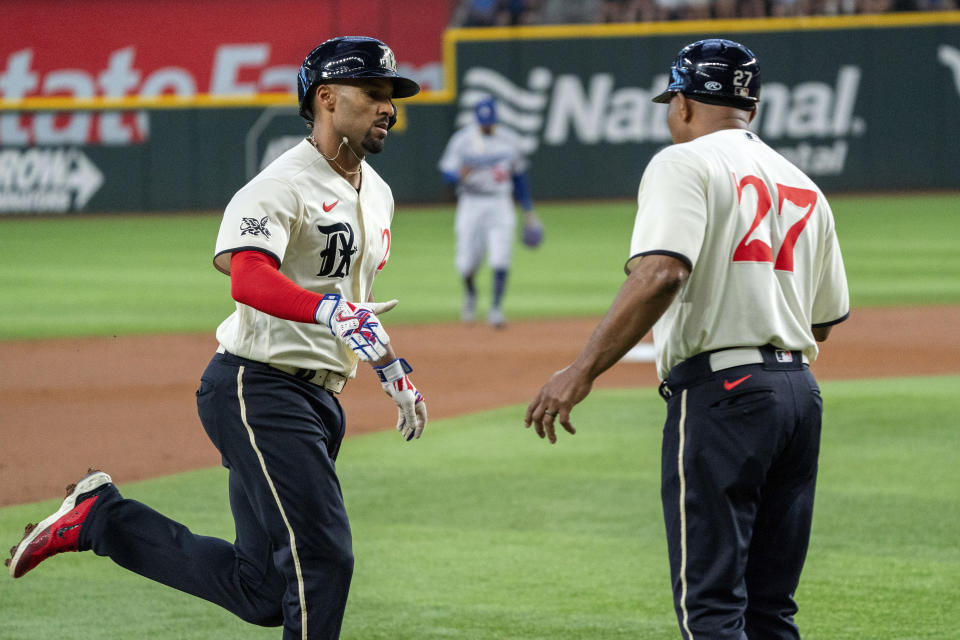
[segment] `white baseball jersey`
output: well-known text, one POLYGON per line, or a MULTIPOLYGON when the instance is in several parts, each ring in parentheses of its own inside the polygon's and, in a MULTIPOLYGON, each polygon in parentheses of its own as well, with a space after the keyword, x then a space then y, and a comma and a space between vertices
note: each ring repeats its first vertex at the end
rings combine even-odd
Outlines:
POLYGON ((502 126, 496 126, 490 135, 484 135, 479 125, 473 124, 460 129, 451 137, 438 164, 440 171, 447 173, 459 173, 462 168, 466 167, 471 169, 470 173, 457 184, 457 195, 496 195, 510 197, 513 190, 512 175, 526 171, 529 163, 522 152, 517 135, 502 126))
MULTIPOLYGON (((231 253, 252 248, 268 254, 280 262, 280 272, 302 287, 319 294, 338 293, 350 301, 369 301, 375 276, 387 264, 390 247, 390 225, 395 207, 391 190, 370 165, 363 161, 360 193, 334 170, 306 139, 276 159, 233 196, 225 211, 216 245, 214 264, 218 270, 228 274, 231 253)), ((230 353, 253 360, 308 369, 327 369, 353 377, 358 360, 350 349, 334 338, 327 326, 280 319, 238 302, 235 311, 217 328, 217 340, 230 353)))
POLYGON ((490 135, 484 135, 479 124, 471 124, 456 131, 450 139, 438 164, 440 171, 459 175, 461 168, 469 168, 470 172, 456 184, 458 199, 455 222, 456 240, 455 266, 460 275, 466 277, 475 272, 481 265, 485 254, 492 269, 508 269, 511 263, 516 214, 514 208, 512 175, 527 171, 528 161, 522 152, 518 137, 512 131, 497 125, 490 135))
POLYGON ((802 351, 812 363, 819 352, 810 326, 832 324, 843 320, 849 312, 849 296, 843 263, 835 232, 833 214, 822 192, 807 176, 750 131, 731 128, 663 149, 650 161, 640 183, 637 212, 627 267, 628 272, 644 254, 667 254, 683 260, 693 268, 688 281, 653 329, 658 372, 663 379, 674 365, 701 352, 731 347, 770 345, 802 351))

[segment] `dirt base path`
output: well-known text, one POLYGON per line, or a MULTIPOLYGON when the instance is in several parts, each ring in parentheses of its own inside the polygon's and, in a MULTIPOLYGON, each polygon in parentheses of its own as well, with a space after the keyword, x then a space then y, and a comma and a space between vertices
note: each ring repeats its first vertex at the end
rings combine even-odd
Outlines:
MULTIPOLYGON (((220 464, 219 456, 202 431, 193 396, 201 373, 217 345, 212 334, 192 335, 0 342, 0 507, 62 495, 62 487, 91 465, 108 470, 118 483, 220 464)), ((398 327, 390 330, 391 338, 415 368, 414 379, 426 397, 432 420, 528 401, 552 372, 570 362, 593 330, 597 319, 545 322, 515 322, 499 332, 484 326, 443 325, 398 327)), ((960 373, 960 306, 858 310, 835 331, 812 370, 820 379, 903 376, 960 373)), ((348 419, 348 436, 394 426, 397 412, 369 370, 361 369, 356 380, 350 382, 341 397, 348 419)), ((620 363, 597 380, 598 388, 654 386, 657 382, 653 363, 620 363)), ((519 430, 522 415, 515 416, 519 430)))

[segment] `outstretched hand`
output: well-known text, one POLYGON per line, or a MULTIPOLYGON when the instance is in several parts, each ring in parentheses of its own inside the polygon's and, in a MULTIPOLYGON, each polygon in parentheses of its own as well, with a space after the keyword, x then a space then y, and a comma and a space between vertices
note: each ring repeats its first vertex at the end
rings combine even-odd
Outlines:
POLYGON ((550 380, 544 385, 527 409, 524 421, 526 429, 532 425, 540 439, 546 437, 552 445, 557 441, 555 426, 556 421, 570 434, 575 434, 576 430, 570 420, 570 413, 573 407, 588 395, 592 387, 592 380, 581 371, 571 365, 554 373, 550 380))
POLYGON ((318 306, 315 315, 316 323, 327 325, 333 335, 353 350, 359 358, 365 361, 376 361, 386 356, 389 337, 383 328, 377 315, 384 313, 396 306, 398 300, 391 300, 383 303, 371 302, 360 304, 347 301, 338 294, 326 294, 318 306))

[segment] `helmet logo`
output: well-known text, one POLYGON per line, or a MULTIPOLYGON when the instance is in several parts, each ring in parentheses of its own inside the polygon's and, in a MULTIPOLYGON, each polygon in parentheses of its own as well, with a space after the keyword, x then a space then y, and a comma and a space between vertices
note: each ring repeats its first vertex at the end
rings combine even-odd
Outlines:
POLYGON ((704 84, 704 86, 707 90, 714 91, 718 91, 722 89, 722 84, 718 82, 714 81, 709 81, 704 84))
POLYGON ((395 73, 397 72, 397 64, 395 56, 391 49, 385 45, 379 45, 383 51, 379 62, 381 67, 389 70, 395 73))
POLYGON ((734 94, 739 97, 749 97, 749 89, 745 87, 734 87, 734 94))

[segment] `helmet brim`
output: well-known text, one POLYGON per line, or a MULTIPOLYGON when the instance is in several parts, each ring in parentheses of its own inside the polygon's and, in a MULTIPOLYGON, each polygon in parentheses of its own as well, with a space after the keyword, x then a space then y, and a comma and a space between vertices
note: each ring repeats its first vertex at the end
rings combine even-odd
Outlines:
POLYGON ((373 79, 383 79, 390 80, 393 87, 392 99, 399 99, 411 97, 420 92, 420 85, 411 79, 400 76, 390 74, 374 73, 364 73, 350 76, 321 78, 317 80, 311 88, 317 85, 327 83, 333 84, 340 83, 348 83, 351 81, 373 79))
POLYGON ((416 82, 410 79, 398 76, 394 77, 390 77, 393 83, 393 99, 399 99, 411 97, 419 93, 421 89, 420 85, 416 82))
POLYGON ((665 104, 670 102, 677 91, 672 89, 668 89, 660 94, 653 98, 652 97, 652 102, 657 103, 665 104))
POLYGON ((746 98, 740 99, 727 96, 717 96, 713 94, 704 92, 690 91, 667 90, 652 99, 652 102, 664 104, 670 103, 674 95, 678 93, 683 93, 688 99, 712 105, 730 107, 748 111, 753 111, 760 100, 756 98, 752 99, 746 98))

